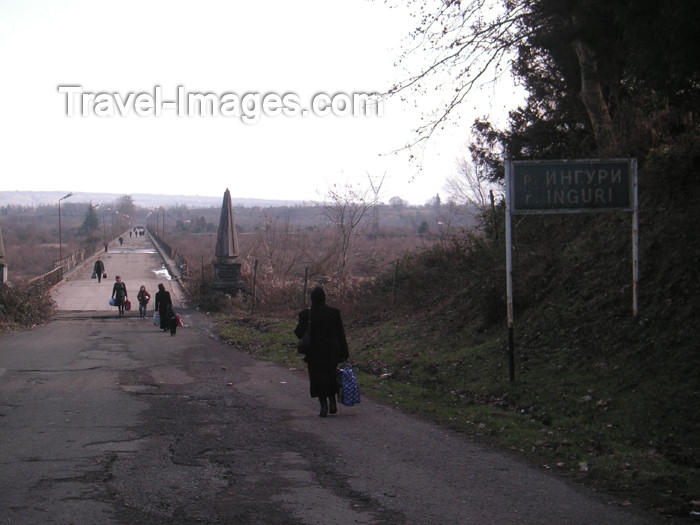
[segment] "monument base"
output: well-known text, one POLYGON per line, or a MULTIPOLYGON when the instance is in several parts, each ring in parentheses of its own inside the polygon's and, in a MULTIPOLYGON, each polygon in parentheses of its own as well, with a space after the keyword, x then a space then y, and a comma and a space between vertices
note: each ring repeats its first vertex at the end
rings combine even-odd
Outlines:
POLYGON ((212 289, 219 292, 235 295, 240 291, 244 289, 240 276, 241 263, 217 263, 213 263, 214 271, 214 280, 212 284, 212 289))

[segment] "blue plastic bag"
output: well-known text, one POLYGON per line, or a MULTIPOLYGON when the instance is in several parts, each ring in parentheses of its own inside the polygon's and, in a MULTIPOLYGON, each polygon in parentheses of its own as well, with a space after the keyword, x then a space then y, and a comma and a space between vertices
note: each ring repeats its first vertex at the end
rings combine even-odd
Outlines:
POLYGON ((337 371, 338 377, 338 381, 340 388, 340 402, 345 406, 352 406, 360 403, 361 401, 359 386, 355 373, 351 365, 346 361, 337 371))
POLYGON ((115 298, 110 298, 109 301, 109 305, 111 306, 115 306, 116 304, 115 298))

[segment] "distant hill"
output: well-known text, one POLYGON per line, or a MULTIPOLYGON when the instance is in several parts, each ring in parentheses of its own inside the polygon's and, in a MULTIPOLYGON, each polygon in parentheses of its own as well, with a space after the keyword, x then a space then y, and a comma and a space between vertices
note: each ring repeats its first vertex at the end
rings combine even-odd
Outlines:
MULTIPOLYGON (((179 195, 169 195, 130 193, 135 206, 149 207, 185 205, 192 207, 220 207, 223 199, 223 191, 221 196, 179 195)), ((60 198, 64 196, 66 192, 50 191, 0 191, 0 206, 15 205, 33 207, 43 205, 55 205, 60 198)), ((241 207, 269 207, 302 205, 302 201, 290 201, 248 198, 238 198, 232 196, 233 205, 241 207)), ((115 201, 125 193, 98 193, 74 192, 69 202, 78 203, 110 203, 115 201)))

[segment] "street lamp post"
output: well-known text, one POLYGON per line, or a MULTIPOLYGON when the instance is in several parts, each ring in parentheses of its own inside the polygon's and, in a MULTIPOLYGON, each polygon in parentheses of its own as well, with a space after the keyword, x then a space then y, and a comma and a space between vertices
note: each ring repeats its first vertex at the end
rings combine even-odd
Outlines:
POLYGON ((107 243, 106 228, 106 224, 105 215, 111 211, 111 208, 107 208, 107 209, 103 211, 103 239, 105 243, 107 243))
POLYGON ((158 208, 154 208, 152 212, 153 212, 153 216, 154 228, 155 236, 158 237, 159 220, 158 219, 158 208))
POLYGON ((58 204, 59 226, 59 261, 62 261, 63 257, 62 256, 62 237, 61 214, 61 201, 70 197, 73 195, 72 192, 66 195, 58 200, 58 204))
POLYGON ((88 213, 88 218, 90 225, 90 250, 94 250, 94 243, 93 232, 94 228, 93 221, 93 215, 92 211, 100 206, 100 204, 92 205, 90 201, 90 209, 88 213))

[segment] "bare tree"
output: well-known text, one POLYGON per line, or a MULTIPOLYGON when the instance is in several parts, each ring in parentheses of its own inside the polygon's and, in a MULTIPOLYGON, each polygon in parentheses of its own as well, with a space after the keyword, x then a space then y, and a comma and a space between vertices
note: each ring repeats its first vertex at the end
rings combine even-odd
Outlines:
POLYGON ((357 234, 357 230, 361 227, 363 219, 372 206, 372 202, 368 199, 369 189, 355 188, 349 182, 341 186, 334 184, 328 191, 326 195, 326 201, 323 205, 323 212, 335 231, 339 263, 339 273, 344 274, 348 255, 352 242, 353 236, 357 234))
MULTIPOLYGON (((443 94, 444 98, 434 103, 433 111, 424 115, 423 124, 415 129, 415 138, 406 148, 424 142, 458 115, 457 109, 474 90, 517 74, 519 83, 529 90, 537 90, 548 82, 553 85, 578 86, 577 100, 584 106, 598 148, 605 153, 615 149, 616 139, 610 105, 606 100, 605 86, 618 86, 626 83, 622 66, 630 52, 622 48, 617 35, 626 32, 624 25, 617 32, 615 23, 601 27, 599 20, 624 21, 627 15, 634 15, 636 8, 613 2, 592 4, 583 0, 573 0, 567 3, 531 0, 427 0, 411 4, 416 8, 417 27, 410 35, 410 42, 397 63, 409 72, 384 94, 408 99, 411 94, 443 94), (624 56, 611 59, 612 51, 620 49, 624 56)), ((542 98, 540 93, 531 102, 537 103, 542 98)), ((660 17, 661 9, 650 10, 660 17)))
POLYGON ((331 227, 327 229, 331 232, 327 236, 325 231, 317 232, 312 238, 306 231, 299 240, 297 245, 306 266, 309 268, 311 276, 327 275, 332 267, 337 263, 339 250, 337 240, 334 235, 334 231, 331 227))
POLYGON ((491 195, 493 193, 502 194, 502 187, 499 185, 486 180, 480 176, 478 172, 468 160, 463 157, 457 161, 457 173, 447 179, 445 187, 448 196, 448 200, 463 205, 467 211, 482 212, 490 205, 491 195))
POLYGON ((265 228, 258 230, 250 255, 261 262, 263 270, 275 277, 286 279, 294 268, 299 265, 302 252, 297 245, 300 236, 291 230, 288 216, 280 228, 278 221, 265 215, 265 228))
POLYGON ((408 205, 408 203, 400 197, 399 196, 395 196, 389 199, 389 205, 393 208, 397 210, 401 210, 405 209, 408 205))
POLYGON ((442 0, 420 8, 417 27, 410 36, 411 43, 399 58, 398 64, 411 73, 391 87, 384 95, 408 98, 411 92, 421 95, 431 92, 445 93, 446 97, 416 130, 416 139, 406 147, 411 147, 428 140, 434 133, 446 124, 456 109, 474 89, 496 82, 510 72, 514 51, 526 35, 522 32, 521 18, 527 13, 526 2, 510 0, 442 0), (415 64, 416 57, 420 63, 415 64))
POLYGON ((123 215, 133 217, 136 215, 136 208, 131 195, 123 195, 116 200, 114 205, 114 209, 123 215))

